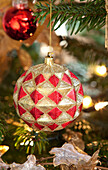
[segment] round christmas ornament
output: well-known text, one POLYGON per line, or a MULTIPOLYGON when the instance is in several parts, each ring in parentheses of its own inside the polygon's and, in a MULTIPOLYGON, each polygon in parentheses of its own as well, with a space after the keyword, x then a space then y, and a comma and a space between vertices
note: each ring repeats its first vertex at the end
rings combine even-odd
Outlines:
POLYGON ((21 119, 31 127, 34 129, 38 130, 49 131, 54 131, 62 129, 73 122, 80 114, 82 107, 83 91, 82 86, 78 78, 70 71, 66 68, 57 64, 54 63, 52 57, 46 57, 45 59, 45 63, 41 64, 31 67, 28 71, 24 72, 21 76, 17 81, 15 88, 13 97, 16 110, 21 119))
POLYGON ((5 14, 3 18, 3 26, 4 30, 8 35, 9 36, 14 39, 17 40, 25 40, 32 36, 33 36, 34 33, 36 29, 36 22, 34 22, 35 18, 33 15, 33 11, 32 10, 28 8, 28 0, 13 0, 12 3, 13 7, 8 10, 5 14))

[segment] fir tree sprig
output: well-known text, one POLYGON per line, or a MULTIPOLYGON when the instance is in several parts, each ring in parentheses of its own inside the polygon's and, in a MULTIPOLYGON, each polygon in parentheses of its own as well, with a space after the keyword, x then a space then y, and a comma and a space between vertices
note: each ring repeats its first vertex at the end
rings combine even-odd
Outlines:
MULTIPOLYGON (((93 29, 98 29, 102 28, 105 24, 105 18, 106 14, 105 5, 105 1, 103 0, 99 0, 89 1, 85 3, 77 3, 73 1, 69 4, 65 3, 60 3, 59 5, 55 5, 53 0, 51 0, 52 2, 52 16, 51 23, 53 20, 53 23, 52 30, 56 30, 64 23, 66 23, 67 30, 69 30, 71 35, 75 32, 75 34, 82 31, 86 28, 89 31, 93 29), (55 25, 59 22, 57 21, 61 21, 60 22, 58 26, 55 25)), ((36 6, 37 12, 35 12, 36 20, 38 19, 38 22, 42 25, 50 11, 50 7, 49 3, 45 3, 45 5, 44 5, 40 2, 39 2, 34 6, 36 6)), ((48 26, 50 25, 50 21, 49 20, 48 26)))
POLYGON ((45 132, 40 132, 30 131, 24 128, 27 126, 23 127, 24 126, 20 127, 17 128, 15 134, 14 132, 15 139, 14 137, 15 143, 16 150, 17 149, 24 149, 25 147, 27 155, 29 153, 33 154, 34 152, 38 151, 38 152, 40 155, 42 151, 45 151, 46 147, 46 146, 48 143, 47 136, 45 132))

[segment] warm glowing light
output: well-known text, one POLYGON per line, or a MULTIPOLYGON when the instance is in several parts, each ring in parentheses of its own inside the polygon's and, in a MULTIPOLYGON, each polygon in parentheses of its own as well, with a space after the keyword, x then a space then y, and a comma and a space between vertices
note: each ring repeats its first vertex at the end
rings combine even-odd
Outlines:
POLYGON ((33 33, 30 33, 30 36, 33 36, 33 33))
POLYGON ((100 76, 106 76, 107 69, 105 65, 101 65, 103 66, 96 66, 95 73, 100 76))
POLYGON ((95 106, 95 110, 99 111, 99 110, 104 108, 104 107, 108 105, 108 102, 98 102, 100 103, 96 103, 95 106))
POLYGON ((83 100, 83 107, 86 108, 90 108, 88 107, 92 106, 92 100, 90 96, 85 96, 83 100))
POLYGON ((6 153, 9 149, 9 146, 4 145, 0 145, 0 158, 4 153, 5 155, 5 151, 6 153))

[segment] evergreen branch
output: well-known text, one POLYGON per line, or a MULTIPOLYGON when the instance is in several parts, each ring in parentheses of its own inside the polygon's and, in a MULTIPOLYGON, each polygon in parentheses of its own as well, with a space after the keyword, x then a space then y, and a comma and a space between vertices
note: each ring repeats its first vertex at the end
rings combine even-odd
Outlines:
POLYGON ((69 50, 70 55, 72 55, 76 56, 77 59, 83 63, 90 64, 96 63, 97 61, 101 61, 103 64, 108 58, 108 53, 103 46, 99 45, 99 44, 97 45, 93 43, 88 43, 83 41, 82 39, 80 40, 73 38, 66 38, 67 43, 69 44, 66 49, 68 52, 69 50), (89 53, 89 57, 88 55, 89 53))
POLYGON ((23 127, 19 127, 16 130, 15 134, 14 132, 15 139, 14 137, 15 143, 16 150, 17 149, 21 148, 20 149, 24 148, 26 149, 26 153, 30 153, 32 154, 37 150, 40 155, 42 151, 45 151, 46 147, 46 146, 48 143, 48 141, 46 137, 47 136, 46 133, 42 132, 37 133, 34 131, 29 131, 23 127), (32 145, 30 144, 32 141, 32 145))
MULTIPOLYGON (((90 1, 86 3, 77 3, 73 1, 69 4, 62 3, 58 5, 54 5, 54 1, 52 0, 52 16, 51 23, 53 20, 53 25, 52 30, 56 30, 64 23, 66 23, 67 31, 68 29, 71 33, 71 35, 72 35, 74 31, 76 35, 80 30, 80 32, 84 30, 86 27, 88 31, 89 31, 95 28, 95 29, 99 29, 105 25, 105 18, 106 14, 105 5, 105 1, 103 0, 98 0, 90 1), (60 21, 60 23, 57 27, 56 24, 59 22, 57 21, 60 21)), ((49 3, 46 3, 46 5, 44 5, 40 2, 39 1, 36 5, 37 11, 34 15, 36 16, 36 21, 38 18, 38 22, 42 24, 43 24, 46 18, 49 13, 50 6, 49 3)), ((48 25, 49 27, 50 22, 50 20, 48 25)))

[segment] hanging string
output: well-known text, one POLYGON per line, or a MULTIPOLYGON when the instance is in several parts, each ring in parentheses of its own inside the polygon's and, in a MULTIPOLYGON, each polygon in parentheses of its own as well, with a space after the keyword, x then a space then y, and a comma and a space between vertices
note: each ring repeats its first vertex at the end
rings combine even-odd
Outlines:
POLYGON ((49 49, 48 56, 51 57, 52 57, 52 51, 53 51, 51 46, 52 44, 52 26, 51 22, 52 16, 52 3, 50 1, 50 31, 49 44, 49 49))
POLYGON ((48 55, 51 59, 52 57, 52 56, 53 52, 52 54, 53 49, 51 45, 52 45, 52 26, 51 22, 52 16, 52 2, 50 0, 50 30, 49 43, 49 50, 48 55))
POLYGON ((52 16, 52 3, 50 1, 50 36, 49 45, 51 48, 52 40, 52 34, 51 36, 52 28, 51 22, 52 16))

